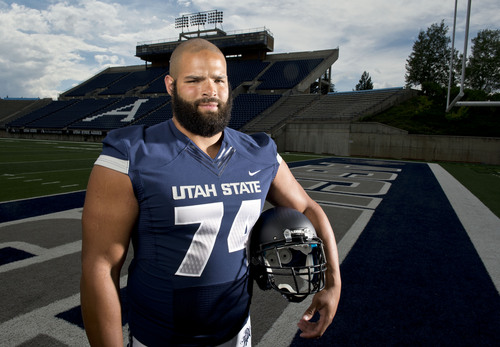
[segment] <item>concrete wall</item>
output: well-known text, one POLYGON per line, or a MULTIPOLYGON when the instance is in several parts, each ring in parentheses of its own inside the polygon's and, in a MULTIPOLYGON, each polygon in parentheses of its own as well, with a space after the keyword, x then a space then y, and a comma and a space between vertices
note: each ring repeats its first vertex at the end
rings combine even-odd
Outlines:
POLYGON ((341 156, 349 156, 349 123, 338 123, 326 125, 322 123, 293 123, 286 126, 283 133, 283 137, 278 145, 284 145, 285 151, 320 153, 334 153, 341 156))
POLYGON ((280 151, 301 152, 345 156, 375 157, 397 159, 405 159, 429 161, 444 161, 473 162, 500 165, 500 138, 486 138, 480 137, 456 136, 412 135, 402 130, 376 123, 343 123, 337 122, 312 124, 296 122, 289 124, 278 133, 273 135, 280 151))

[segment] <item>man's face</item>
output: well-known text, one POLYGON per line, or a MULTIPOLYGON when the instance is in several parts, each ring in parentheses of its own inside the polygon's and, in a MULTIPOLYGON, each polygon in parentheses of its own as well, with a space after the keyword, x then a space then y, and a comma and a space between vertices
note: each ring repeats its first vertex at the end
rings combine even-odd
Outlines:
POLYGON ((187 52, 182 55, 182 62, 178 68, 178 72, 175 80, 170 76, 166 77, 167 89, 172 97, 174 116, 184 128, 194 134, 209 137, 221 132, 229 122, 232 103, 226 72, 226 64, 223 55, 204 50, 196 53, 187 52))
POLYGON ((191 102, 183 99, 177 92, 176 84, 175 82, 172 91, 172 106, 174 115, 181 125, 190 132, 194 134, 206 137, 210 137, 222 131, 229 123, 231 116, 232 100, 229 91, 229 97, 227 102, 223 102, 219 99, 214 97, 212 98, 205 97, 191 102), (217 108, 206 110, 203 107, 204 104, 217 104, 217 108))

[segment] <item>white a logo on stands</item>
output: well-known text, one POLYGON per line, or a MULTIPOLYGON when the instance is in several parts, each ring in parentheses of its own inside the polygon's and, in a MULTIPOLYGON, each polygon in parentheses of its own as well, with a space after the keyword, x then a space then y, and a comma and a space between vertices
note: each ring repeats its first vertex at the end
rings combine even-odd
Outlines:
POLYGON ((113 110, 93 116, 82 119, 86 122, 90 122, 94 120, 103 116, 114 115, 121 116, 125 116, 125 118, 121 119, 121 122, 130 122, 134 120, 135 116, 141 105, 150 99, 138 99, 133 103, 113 110))

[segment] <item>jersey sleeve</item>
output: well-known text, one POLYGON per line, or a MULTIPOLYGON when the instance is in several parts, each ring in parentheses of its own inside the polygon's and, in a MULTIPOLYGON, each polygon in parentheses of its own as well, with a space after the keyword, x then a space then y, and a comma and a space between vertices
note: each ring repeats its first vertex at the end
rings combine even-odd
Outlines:
MULTIPOLYGON (((251 136, 256 143, 259 149, 261 149, 259 153, 266 153, 270 160, 272 161, 276 160, 277 166, 281 165, 283 158, 278 154, 277 147, 273 139, 268 136, 267 134, 263 133, 256 133, 251 136), (264 149, 264 151, 261 150, 264 149)), ((261 159, 262 154, 260 154, 256 156, 261 159)))
POLYGON ((94 164, 95 165, 103 166, 108 168, 125 174, 129 174, 130 162, 131 161, 130 154, 130 149, 132 145, 141 139, 143 132, 143 127, 132 126, 130 127, 114 130, 109 133, 103 141, 103 148, 101 153, 94 164))

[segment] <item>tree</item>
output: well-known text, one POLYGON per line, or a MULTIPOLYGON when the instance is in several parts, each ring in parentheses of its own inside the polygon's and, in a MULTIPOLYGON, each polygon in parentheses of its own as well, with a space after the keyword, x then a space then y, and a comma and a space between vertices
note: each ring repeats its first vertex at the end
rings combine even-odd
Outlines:
POLYGON ((369 90, 373 89, 373 84, 370 75, 365 71, 364 71, 359 82, 355 87, 356 92, 357 91, 362 90, 369 90))
MULTIPOLYGON (((415 86, 423 86, 435 83, 442 87, 448 86, 449 77, 449 66, 451 50, 450 44, 451 40, 447 35, 448 28, 444 23, 443 19, 440 24, 434 23, 428 28, 426 32, 420 31, 418 37, 413 46, 413 50, 407 60, 406 69, 405 80, 408 87, 415 86)), ((453 85, 456 85, 456 72, 459 71, 460 65, 458 57, 458 51, 453 51, 455 64, 454 63, 453 85)))
POLYGON ((484 91, 489 94, 500 89, 500 30, 491 30, 487 29, 478 32, 477 36, 472 39, 471 57, 469 57, 466 72, 466 83, 470 88, 484 91))
POLYGON ((335 84, 331 83, 328 85, 324 80, 321 86, 321 91, 320 89, 319 80, 317 80, 311 84, 310 89, 310 93, 313 94, 327 94, 331 92, 335 92, 335 84))

